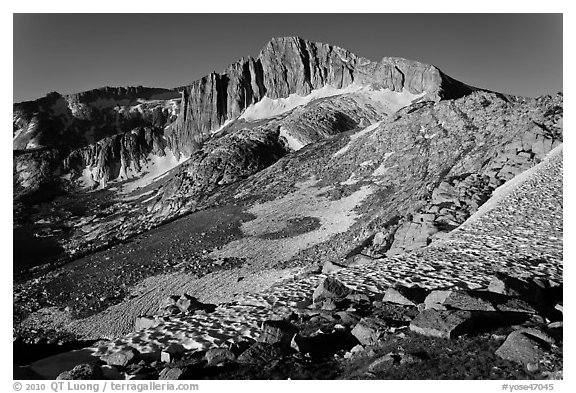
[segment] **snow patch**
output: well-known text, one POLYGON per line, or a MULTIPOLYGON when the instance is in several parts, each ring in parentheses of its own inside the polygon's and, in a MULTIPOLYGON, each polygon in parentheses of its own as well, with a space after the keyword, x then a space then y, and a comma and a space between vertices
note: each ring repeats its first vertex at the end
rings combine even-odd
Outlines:
POLYGON ((88 166, 83 169, 80 179, 81 183, 84 188, 90 188, 94 187, 97 183, 94 179, 95 179, 93 172, 92 166, 88 166))
POLYGON ((250 121, 274 117, 287 112, 299 106, 305 105, 317 99, 331 97, 344 94, 351 94, 375 104, 379 104, 389 114, 394 112, 410 104, 423 97, 427 93, 414 94, 405 89, 400 92, 396 92, 388 89, 374 89, 371 87, 353 83, 346 87, 338 89, 328 85, 314 90, 306 96, 301 96, 293 93, 286 98, 271 99, 265 96, 258 102, 249 106, 239 118, 250 121))
POLYGON ((127 193, 146 186, 167 175, 167 172, 179 165, 188 159, 182 155, 179 160, 171 151, 167 151, 165 156, 150 155, 146 164, 140 172, 144 174, 139 178, 123 186, 122 192, 127 193))
POLYGON ((251 121, 252 120, 258 120, 277 116, 289 111, 299 106, 305 105, 316 99, 335 96, 343 94, 355 92, 363 88, 361 86, 353 83, 345 88, 338 89, 328 85, 318 89, 313 90, 308 96, 302 96, 295 94, 291 94, 288 98, 271 99, 265 96, 258 102, 249 106, 239 118, 251 121))
POLYGON ((378 127, 382 122, 383 121, 379 121, 359 131, 354 134, 350 135, 350 139, 347 145, 346 145, 335 153, 334 153, 333 157, 337 157, 343 154, 348 151, 351 145, 353 144, 355 140, 372 131, 378 127))
POLYGON ((368 88, 363 91, 371 100, 383 104, 389 108, 392 114, 402 108, 407 106, 425 96, 426 92, 423 92, 419 94, 414 94, 405 89, 400 92, 396 92, 388 89, 376 90, 368 88))
POLYGON ((142 201, 141 200, 141 204, 145 204, 149 202, 155 198, 156 198, 157 194, 155 192, 153 195, 146 199, 142 201))
POLYGON ((26 146, 26 149, 34 149, 39 147, 38 143, 33 139, 29 141, 26 146))
POLYGON ((45 224, 49 224, 53 223, 49 220, 42 218, 44 219, 41 219, 35 222, 35 224, 41 225, 45 224))
POLYGON ((212 136, 220 132, 221 131, 229 124, 234 120, 230 119, 227 119, 218 129, 210 131, 212 136))
POLYGON ((136 200, 144 196, 147 196, 154 192, 156 190, 150 190, 145 192, 123 198, 123 201, 128 202, 136 200))
POLYGON ((395 153, 393 152, 386 152, 384 156, 383 160, 380 165, 376 168, 372 174, 372 176, 382 176, 386 174, 390 167, 386 166, 386 162, 389 157, 395 153))
POLYGON ((357 179, 355 173, 352 173, 348 179, 342 182, 339 183, 342 185, 353 185, 359 182, 360 179, 357 179))
POLYGON ((294 151, 298 151, 299 150, 305 146, 305 144, 304 144, 290 134, 289 132, 285 127, 281 126, 280 128, 280 132, 279 136, 284 138, 287 142, 289 148, 294 151))

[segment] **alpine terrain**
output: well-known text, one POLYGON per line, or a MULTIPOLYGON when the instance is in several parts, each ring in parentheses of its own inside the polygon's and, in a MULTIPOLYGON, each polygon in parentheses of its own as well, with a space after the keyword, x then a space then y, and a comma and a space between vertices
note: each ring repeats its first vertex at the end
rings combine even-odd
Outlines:
POLYGON ((561 379, 563 370, 562 223, 563 94, 526 98, 490 91, 455 80, 433 66, 393 56, 371 61, 338 47, 293 37, 273 38, 256 57, 242 58, 222 71, 177 88, 107 87, 69 95, 55 93, 13 106, 14 377, 20 379, 335 379, 561 379))

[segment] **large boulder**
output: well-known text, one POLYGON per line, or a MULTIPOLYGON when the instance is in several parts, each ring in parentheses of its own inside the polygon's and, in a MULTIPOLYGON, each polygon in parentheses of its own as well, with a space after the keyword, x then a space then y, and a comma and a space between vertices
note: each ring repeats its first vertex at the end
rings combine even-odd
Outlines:
POLYGON ((386 323, 380 320, 375 318, 366 317, 361 319, 359 323, 352 329, 352 334, 363 346, 375 344, 380 338, 386 334, 387 328, 386 323))
POLYGON ((260 364, 269 362, 273 360, 277 359, 282 356, 283 352, 279 347, 271 344, 261 342, 257 342, 252 345, 238 356, 237 360, 239 363, 250 364, 260 364))
POLYGON ((529 364, 538 364, 546 352, 547 348, 547 343, 539 337, 527 331, 518 330, 510 333, 503 344, 498 349, 495 353, 500 357, 507 360, 527 366, 529 364))
POLYGON ((427 293, 426 289, 415 286, 409 287, 401 285, 396 285, 398 286, 388 288, 384 294, 382 301, 387 302, 403 305, 416 306, 424 301, 426 297, 427 293))
POLYGON ((176 343, 171 343, 170 345, 162 350, 160 360, 163 362, 169 363, 179 358, 187 351, 185 347, 180 344, 176 343))
POLYGON ((298 332, 298 328, 286 321, 280 320, 281 321, 270 320, 262 323, 261 329, 262 331, 260 335, 257 340, 259 342, 271 344, 279 344, 289 346, 292 339, 298 332))
POLYGON ((325 299, 343 300, 346 296, 352 293, 352 289, 348 288, 345 284, 338 280, 332 277, 326 277, 319 285, 316 289, 313 294, 313 302, 318 303, 325 299))
POLYGON ((426 298, 424 302, 426 309, 452 309, 470 311, 497 311, 490 301, 482 298, 481 294, 473 291, 445 290, 439 290, 437 291, 432 291, 426 298))
POLYGON ((139 352, 133 348, 125 349, 101 357, 100 359, 108 365, 113 366, 125 367, 130 364, 136 361, 139 356, 139 352))
POLYGON ((184 379, 184 374, 186 373, 186 369, 179 367, 165 367, 159 374, 158 379, 161 380, 177 380, 184 379))
POLYGON ((100 367, 96 365, 90 364, 82 364, 75 366, 72 370, 63 372, 57 376, 56 380, 101 380, 104 376, 102 371, 100 367))
POLYGON ((206 352, 205 356, 208 366, 215 366, 233 361, 234 361, 236 357, 232 351, 226 348, 212 348, 206 352))
POLYGON ((489 291, 509 296, 521 298, 529 302, 537 304, 542 304, 544 300, 544 291, 540 286, 532 282, 528 282, 502 273, 497 273, 489 283, 488 290, 489 291))
POLYGON ((471 312, 458 310, 450 311, 444 311, 431 309, 422 311, 410 324, 410 330, 423 335, 442 338, 453 338, 469 332, 473 327, 473 317, 471 312))
POLYGON ((176 302, 175 304, 181 312, 185 313, 186 312, 190 313, 198 310, 202 310, 208 312, 212 312, 216 307, 216 305, 203 303, 199 301, 194 297, 187 294, 183 294, 176 302))
POLYGON ((497 294, 491 294, 491 300, 494 305, 498 311, 505 312, 513 312, 533 314, 537 311, 527 302, 519 298, 507 297, 504 296, 496 298, 492 296, 497 294))

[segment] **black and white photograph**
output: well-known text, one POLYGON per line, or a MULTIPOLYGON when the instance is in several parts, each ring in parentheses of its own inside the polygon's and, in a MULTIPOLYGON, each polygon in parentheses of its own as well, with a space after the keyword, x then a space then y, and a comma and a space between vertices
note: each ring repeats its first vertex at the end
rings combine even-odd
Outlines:
POLYGON ((492 380, 494 391, 523 390, 518 380, 541 391, 558 390, 564 378, 563 313, 563 13, 550 13, 346 13, 244 13, 117 13, 111 8, 98 13, 13 13, 12 190, 12 227, 5 230, 12 239, 12 277, 6 276, 5 288, 12 288, 12 349, 10 390, 72 391, 130 390, 131 385, 163 390, 171 380, 177 390, 204 390, 203 382, 218 380, 371 380, 385 381, 428 380, 492 380))

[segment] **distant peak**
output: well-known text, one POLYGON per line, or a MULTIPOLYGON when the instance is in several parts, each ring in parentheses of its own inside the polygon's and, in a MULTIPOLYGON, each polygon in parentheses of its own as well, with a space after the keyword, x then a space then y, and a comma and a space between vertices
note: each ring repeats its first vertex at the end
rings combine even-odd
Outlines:
POLYGON ((307 40, 297 36, 284 36, 282 37, 273 37, 270 39, 269 44, 272 43, 279 43, 293 41, 291 42, 299 41, 303 41, 307 42, 307 40))

